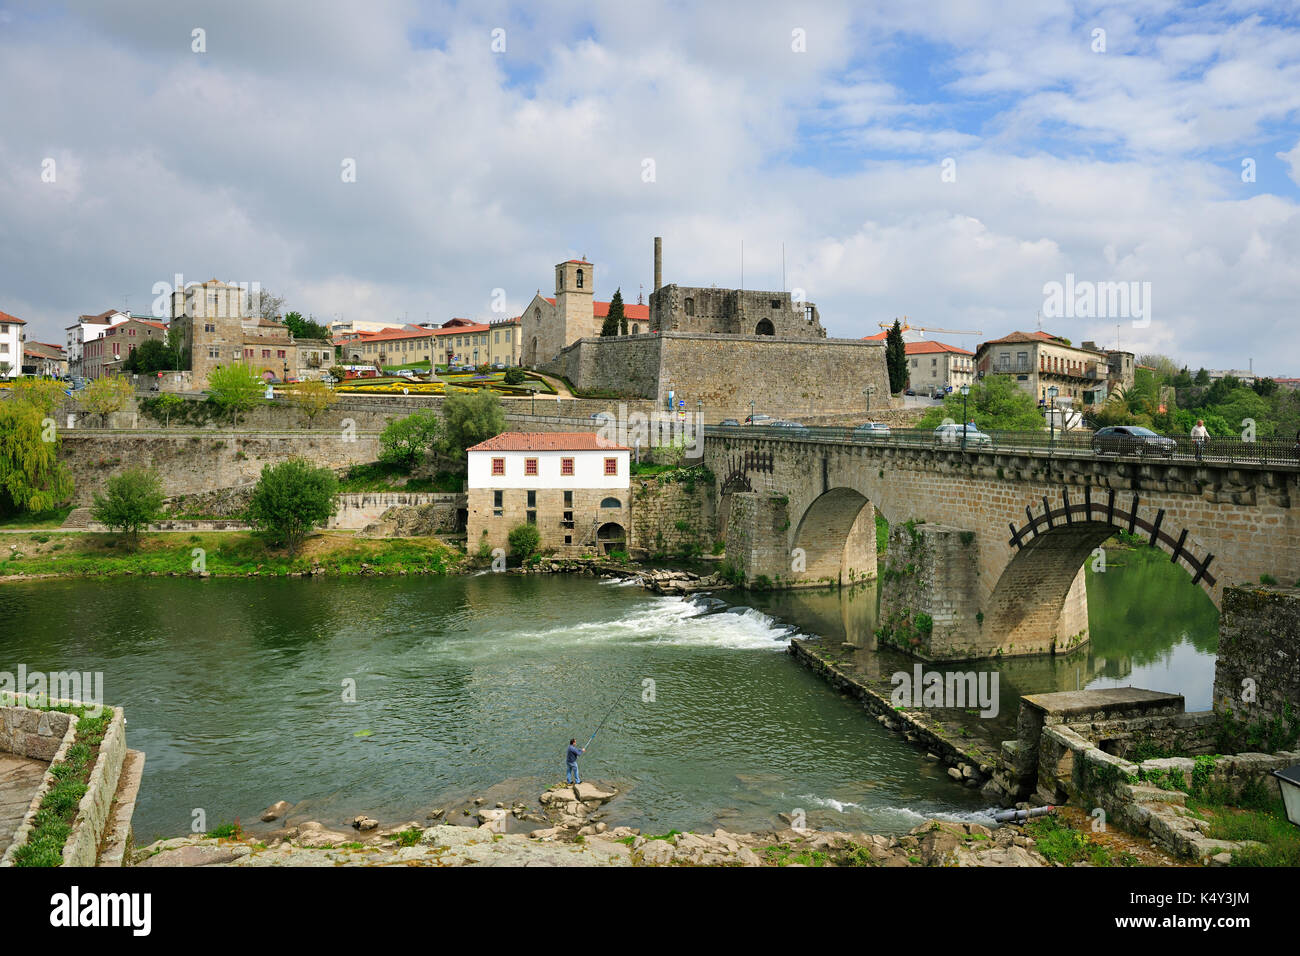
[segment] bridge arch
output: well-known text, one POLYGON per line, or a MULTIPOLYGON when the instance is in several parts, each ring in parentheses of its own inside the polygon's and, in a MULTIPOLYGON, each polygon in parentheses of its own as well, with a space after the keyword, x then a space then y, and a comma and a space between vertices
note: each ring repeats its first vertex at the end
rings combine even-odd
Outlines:
POLYGON ((834 487, 818 496, 803 513, 792 537, 792 578, 794 583, 815 584, 852 584, 875 576, 877 561, 875 509, 870 500, 859 491, 846 487, 834 487))

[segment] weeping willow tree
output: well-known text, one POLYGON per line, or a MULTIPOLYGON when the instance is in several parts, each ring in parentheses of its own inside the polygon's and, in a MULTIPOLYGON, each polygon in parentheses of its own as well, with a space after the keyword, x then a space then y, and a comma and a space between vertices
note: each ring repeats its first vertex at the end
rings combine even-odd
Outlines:
POLYGON ((35 404, 12 399, 0 403, 0 515, 27 512, 37 513, 50 510, 65 502, 72 494, 73 482, 65 466, 58 459, 59 441, 53 420, 43 415, 35 404))

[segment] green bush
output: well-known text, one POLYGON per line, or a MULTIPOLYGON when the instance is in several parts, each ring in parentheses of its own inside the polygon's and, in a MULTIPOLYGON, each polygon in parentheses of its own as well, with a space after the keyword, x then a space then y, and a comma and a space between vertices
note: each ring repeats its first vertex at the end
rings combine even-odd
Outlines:
POLYGON ((540 534, 536 526, 531 523, 523 523, 510 530, 508 537, 510 553, 521 560, 528 558, 535 553, 540 543, 540 534))

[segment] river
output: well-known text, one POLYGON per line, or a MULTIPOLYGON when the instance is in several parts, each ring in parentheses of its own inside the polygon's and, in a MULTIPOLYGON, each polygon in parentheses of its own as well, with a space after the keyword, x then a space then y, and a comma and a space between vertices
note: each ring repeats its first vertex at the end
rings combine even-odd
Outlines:
MULTIPOLYGON (((810 825, 900 833, 928 816, 977 817, 987 808, 978 793, 955 786, 937 766, 782 653, 793 633, 818 634, 835 641, 870 633, 877 603, 874 585, 845 592, 722 595, 728 603, 655 596, 635 587, 581 577, 480 574, 476 576, 295 579, 84 579, 11 583, 0 588, 0 621, 6 621, 0 670, 103 672, 105 700, 126 707, 129 745, 148 754, 134 822, 138 843, 189 831, 199 809, 208 827, 237 818, 248 824, 269 803, 286 798, 303 812, 334 826, 361 811, 393 823, 482 794, 493 800, 529 799, 560 778, 563 748, 571 736, 583 743, 608 712, 610 716, 583 764, 584 778, 615 784, 624 794, 608 807, 608 821, 654 832, 721 827, 740 831, 780 826, 777 814, 805 810, 810 825)), ((1090 579, 1093 643, 1068 659, 1001 662, 1003 718, 1014 722, 1015 695, 1040 690, 1128 683, 1187 694, 1189 709, 1208 707, 1218 613, 1179 571, 1140 552, 1113 557, 1105 574, 1090 579)))

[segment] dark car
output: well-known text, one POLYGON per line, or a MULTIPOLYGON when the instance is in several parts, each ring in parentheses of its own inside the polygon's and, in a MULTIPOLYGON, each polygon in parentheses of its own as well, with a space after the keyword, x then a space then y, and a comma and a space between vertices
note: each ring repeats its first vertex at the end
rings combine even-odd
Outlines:
POLYGON ((1148 455, 1159 455, 1171 459, 1176 451, 1177 444, 1175 440, 1160 435, 1149 429, 1139 426, 1108 426, 1097 431, 1092 438, 1092 447, 1095 454, 1100 455, 1109 454, 1122 455, 1131 454, 1140 457, 1148 455))
POLYGON ((770 423, 772 428, 777 428, 792 436, 801 438, 810 436, 810 430, 802 423, 796 421, 782 420, 776 420, 770 423))
POLYGON ((915 390, 910 387, 905 390, 904 394, 907 396, 915 396, 916 394, 915 390))

